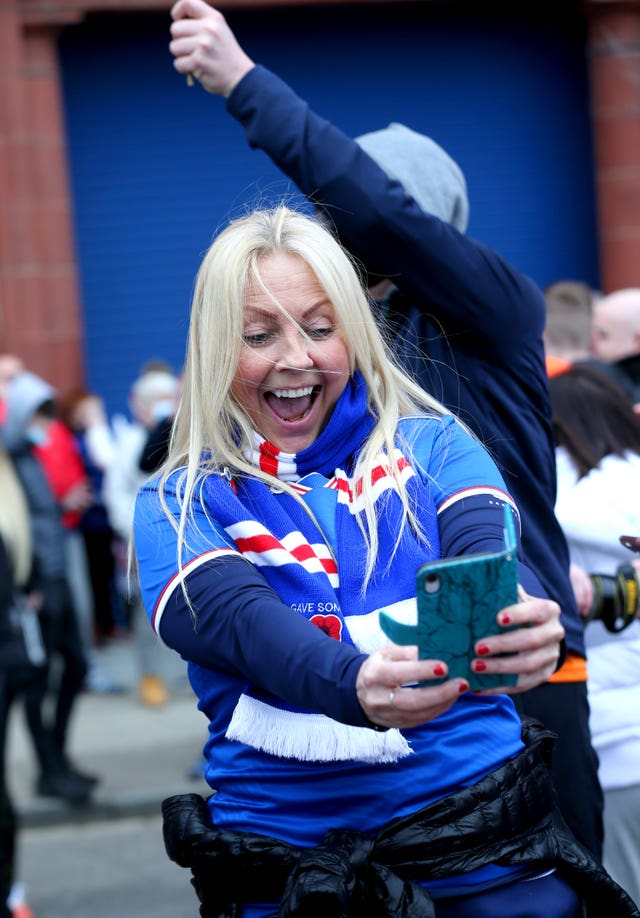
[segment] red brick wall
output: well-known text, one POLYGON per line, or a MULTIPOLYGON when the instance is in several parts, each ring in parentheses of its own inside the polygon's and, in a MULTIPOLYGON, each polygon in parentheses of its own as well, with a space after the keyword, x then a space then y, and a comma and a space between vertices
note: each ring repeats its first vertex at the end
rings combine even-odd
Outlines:
MULTIPOLYGON (((165 0, 2 0, 0 7, 0 281, 0 351, 17 351, 31 368, 64 391, 82 381, 82 329, 56 47, 56 28, 82 19, 88 10, 168 10, 171 4, 165 0)), ((594 168, 598 203, 602 286, 606 291, 624 286, 640 286, 640 0, 587 0, 583 6, 588 19, 595 157, 594 168)), ((274 0, 221 0, 220 7, 266 5, 274 0)), ((276 0, 279 4, 305 2, 301 0, 276 0)))
POLYGON ((622 4, 596 2, 591 5, 589 28, 591 86, 595 150, 595 178, 597 195, 602 286, 607 291, 626 286, 640 287, 640 3, 622 4))
POLYGON ((0 350, 18 353, 29 367, 56 385, 67 388, 81 382, 83 375, 81 360, 81 331, 76 262, 73 241, 65 142, 55 39, 52 29, 24 29, 15 9, 4 3, 0 11, 0 141, 0 350))

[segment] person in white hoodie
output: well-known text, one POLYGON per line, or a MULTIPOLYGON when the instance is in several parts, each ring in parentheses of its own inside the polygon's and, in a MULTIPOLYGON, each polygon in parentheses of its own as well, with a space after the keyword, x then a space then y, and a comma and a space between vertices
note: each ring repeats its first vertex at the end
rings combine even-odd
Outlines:
MULTIPOLYGON (((632 564, 638 574, 640 563, 619 540, 622 535, 640 536, 640 422, 627 395, 605 371, 589 363, 576 363, 571 369, 549 379, 556 443, 558 487, 556 513, 567 538, 572 565, 572 579, 580 612, 589 620, 598 604, 592 575, 615 576, 620 566, 632 564)), ((640 622, 636 616, 622 631, 611 632, 599 617, 588 621, 585 632, 592 739, 600 761, 599 774, 605 797, 603 862, 609 874, 640 904, 640 622)), ((633 572, 628 570, 629 595, 633 594, 633 572)))
POLYGON ((169 694, 163 675, 165 669, 175 667, 174 659, 149 628, 142 605, 136 577, 127 577, 127 548, 133 524, 135 499, 138 491, 150 475, 141 470, 139 463, 150 432, 161 419, 172 416, 176 409, 180 390, 180 380, 167 364, 151 361, 143 367, 130 389, 129 400, 132 423, 119 416, 114 419, 115 443, 115 454, 105 470, 103 496, 110 524, 120 543, 121 580, 135 638, 139 670, 138 693, 141 703, 148 707, 161 707, 169 702, 169 694))

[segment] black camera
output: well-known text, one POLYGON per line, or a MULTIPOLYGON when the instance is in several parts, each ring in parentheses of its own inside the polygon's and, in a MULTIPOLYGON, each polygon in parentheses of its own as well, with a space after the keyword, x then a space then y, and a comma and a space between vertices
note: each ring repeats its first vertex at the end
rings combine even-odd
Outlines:
POLYGON ((592 605, 584 623, 597 619, 601 620, 609 632, 616 633, 622 631, 636 619, 639 609, 640 583, 637 572, 633 565, 628 563, 619 566, 615 575, 590 574, 594 597, 592 605))

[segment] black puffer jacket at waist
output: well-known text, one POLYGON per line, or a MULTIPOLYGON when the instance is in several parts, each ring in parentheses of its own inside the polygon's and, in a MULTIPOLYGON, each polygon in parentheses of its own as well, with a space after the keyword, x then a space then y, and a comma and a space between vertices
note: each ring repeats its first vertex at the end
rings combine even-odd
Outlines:
POLYGON ((526 748, 517 756, 473 786, 446 797, 408 817, 393 820, 374 837, 347 830, 330 831, 316 848, 302 849, 263 835, 214 829, 206 802, 197 794, 172 796, 163 802, 165 844, 170 858, 184 867, 191 868, 203 918, 237 918, 243 903, 281 900, 279 918, 315 913, 334 918, 371 918, 435 918, 434 905, 426 889, 411 882, 468 873, 492 863, 541 869, 554 867, 584 900, 584 918, 640 918, 640 913, 628 896, 570 833, 558 811, 547 767, 554 735, 531 722, 522 729, 526 748))

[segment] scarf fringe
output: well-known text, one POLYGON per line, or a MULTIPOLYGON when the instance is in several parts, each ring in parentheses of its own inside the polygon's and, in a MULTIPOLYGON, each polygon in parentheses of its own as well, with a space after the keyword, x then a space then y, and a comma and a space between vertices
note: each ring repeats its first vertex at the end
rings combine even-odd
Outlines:
POLYGON ((399 730, 394 729, 384 732, 377 732, 369 728, 351 726, 339 723, 321 714, 294 712, 274 707, 258 699, 245 695, 241 695, 226 733, 226 739, 240 742, 275 756, 306 761, 332 762, 339 761, 357 761, 369 763, 392 763, 413 753, 411 747, 399 730))

